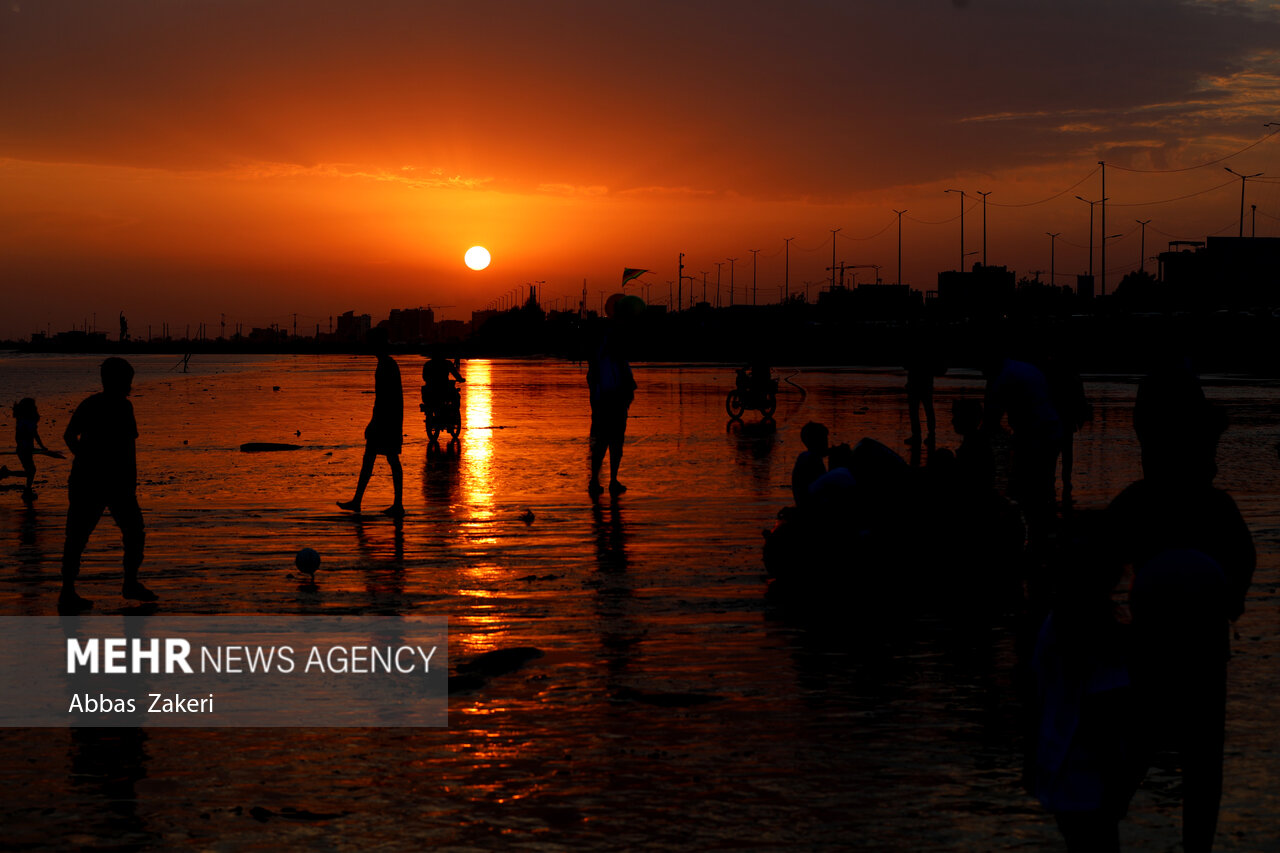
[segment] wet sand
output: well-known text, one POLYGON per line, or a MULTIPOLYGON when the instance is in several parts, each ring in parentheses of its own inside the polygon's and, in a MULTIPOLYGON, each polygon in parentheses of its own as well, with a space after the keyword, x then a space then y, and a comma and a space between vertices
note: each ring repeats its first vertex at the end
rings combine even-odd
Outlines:
MULTIPOLYGON (((789 499, 789 476, 803 422, 822 420, 839 441, 871 436, 897 449, 908 432, 901 372, 805 370, 783 385, 775 432, 748 414, 746 425, 728 426, 724 409, 732 368, 641 365, 621 477, 631 490, 593 506, 587 495, 585 368, 574 364, 512 361, 464 363, 464 433, 457 453, 429 454, 416 406, 420 358, 400 358, 406 393, 406 519, 400 524, 371 512, 391 502, 390 476, 380 459, 360 517, 336 508, 354 489, 372 397, 372 357, 295 357, 194 361, 191 374, 172 373, 172 357, 135 358, 141 502, 149 525, 144 579, 169 613, 447 614, 452 661, 508 646, 536 646, 546 655, 451 700, 449 729, 7 730, 2 743, 6 844, 34 849, 271 848, 290 846, 408 849, 428 844, 464 848, 861 847, 867 849, 1042 849, 1062 846, 1050 818, 1021 789, 1011 619, 961 631, 922 616, 906 601, 892 629, 870 637, 856 625, 810 623, 767 602, 759 533, 789 499), (293 554, 306 545, 323 555, 314 590, 292 569, 293 554), (245 441, 297 442, 303 449, 286 453, 240 454, 245 441)), ((1234 423, 1221 448, 1219 485, 1232 491, 1253 530, 1260 560, 1230 671, 1226 772, 1219 850, 1280 848, 1280 732, 1276 539, 1280 529, 1280 469, 1274 448, 1280 383, 1208 377, 1207 394, 1226 404, 1234 423)), ((38 458, 40 498, 29 512, 12 492, 0 492, 4 614, 51 614, 56 591, 68 463, 38 458)), ((1130 418, 1133 381, 1114 378, 1087 384, 1097 415, 1076 440, 1076 497, 1081 508, 1100 507, 1139 474, 1130 418)), ((0 357, 0 393, 38 397, 45 443, 56 448, 73 404, 96 389, 96 357, 0 357)), ((1178 837, 1172 774, 1153 772, 1121 831, 1126 849, 1172 850, 1178 837)), ((105 520, 86 553, 81 589, 105 611, 118 610, 119 536, 105 520)), ((948 422, 950 399, 980 392, 980 378, 963 373, 938 380, 939 446, 956 446, 948 422)))

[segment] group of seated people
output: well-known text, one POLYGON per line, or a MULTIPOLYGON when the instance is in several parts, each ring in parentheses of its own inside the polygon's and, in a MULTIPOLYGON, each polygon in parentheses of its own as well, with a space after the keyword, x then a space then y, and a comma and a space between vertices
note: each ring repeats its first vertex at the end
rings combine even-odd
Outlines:
POLYGON ((786 509, 766 545, 766 566, 775 577, 807 584, 844 583, 855 576, 864 582, 870 572, 885 588, 923 581, 942 596, 966 590, 976 595, 989 593, 993 585, 1009 587, 1024 537, 1017 511, 995 491, 995 458, 988 436, 982 431, 982 403, 974 398, 955 401, 951 423, 962 440, 956 450, 935 449, 925 470, 914 469, 901 456, 875 439, 865 438, 854 444, 832 444, 828 428, 812 421, 800 430, 805 450, 798 455, 792 474, 793 507, 786 509))

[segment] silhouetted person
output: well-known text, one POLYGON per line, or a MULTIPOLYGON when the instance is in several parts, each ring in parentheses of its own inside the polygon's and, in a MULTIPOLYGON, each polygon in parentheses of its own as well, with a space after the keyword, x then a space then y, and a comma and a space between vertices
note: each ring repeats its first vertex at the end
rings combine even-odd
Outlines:
POLYGON ((625 353, 625 338, 629 330, 616 318, 605 332, 599 345, 589 360, 587 378, 591 409, 590 446, 590 478, 588 490, 593 498, 604 492, 598 477, 607 450, 610 458, 610 493, 617 496, 627 490, 617 477, 623 450, 628 412, 637 386, 625 353))
POLYGON ((1256 554, 1249 530, 1232 497, 1211 485, 1216 473, 1216 447, 1227 422, 1223 414, 1207 402, 1190 372, 1176 370, 1149 376, 1140 387, 1135 422, 1142 447, 1143 479, 1127 487, 1108 507, 1119 557, 1135 569, 1131 598, 1134 638, 1133 677, 1142 708, 1134 727, 1143 735, 1148 754, 1170 749, 1177 753, 1183 772, 1183 847, 1189 851, 1211 850, 1221 798, 1229 624, 1242 613, 1256 563, 1256 554))
POLYGON ((1059 453, 1061 457, 1062 501, 1064 506, 1070 503, 1073 488, 1072 475, 1074 452, 1074 436, 1089 418, 1090 412, 1086 398, 1082 379, 1063 354, 1054 353, 1042 363, 1042 371, 1048 384, 1051 403, 1058 415, 1061 431, 1059 453))
POLYGON ((767 362, 757 360, 752 363, 750 374, 751 388, 761 398, 770 392, 772 383, 772 374, 771 369, 767 362))
POLYGON ((912 447, 920 447, 920 407, 924 406, 924 423, 928 431, 924 438, 924 446, 933 447, 937 430, 937 419, 933 411, 933 378, 946 373, 946 367, 927 333, 920 330, 911 336, 908 354, 903 365, 906 370, 906 404, 911 415, 911 436, 905 441, 912 447))
POLYGON ((1133 733, 1137 704, 1130 677, 1127 630, 1118 618, 1111 595, 1122 577, 1122 565, 1107 550, 1104 535, 1092 531, 1066 544, 1066 556, 1052 607, 1039 632, 1033 662, 1037 685, 1037 715, 1032 784, 1033 793, 1053 813, 1070 851, 1115 851, 1119 849, 1118 825, 1141 778, 1142 769, 1133 733))
POLYGON ((809 422, 801 429, 800 438, 806 449, 799 454, 794 465, 791 480, 794 501, 797 507, 803 507, 808 503, 809 487, 828 471, 823 459, 829 454, 829 431, 825 425, 815 422, 809 422))
POLYGON ((41 450, 48 451, 38 432, 39 413, 34 398, 24 398, 13 406, 13 414, 15 421, 16 454, 21 464, 26 482, 22 497, 25 502, 30 503, 36 498, 33 487, 36 470, 34 461, 35 447, 38 443, 41 450))
POLYGON ((1048 385, 1041 371, 1029 363, 999 357, 988 360, 982 369, 987 382, 983 406, 983 425, 988 434, 997 431, 1006 413, 1013 436, 1013 450, 1010 468, 1010 495, 1019 505, 1027 521, 1029 539, 1034 546, 1039 544, 1052 524, 1054 513, 1054 466, 1061 439, 1060 421, 1050 399, 1048 385))
POLYGON ((63 435, 74 457, 69 480, 69 502, 62 566, 62 588, 59 598, 59 611, 74 612, 92 607, 92 602, 79 596, 74 589, 82 554, 92 532, 107 508, 122 534, 124 553, 122 597, 150 603, 158 597, 138 581, 138 571, 143 559, 145 537, 142 514, 137 499, 136 439, 138 434, 132 406, 129 400, 134 370, 126 360, 114 356, 105 360, 100 369, 103 391, 87 398, 75 410, 63 435))
POLYGON ((995 457, 989 437, 982 429, 983 413, 981 401, 972 398, 954 400, 952 406, 952 427, 962 440, 955 453, 957 472, 964 485, 973 490, 989 490, 994 488, 995 470, 995 457))
POLYGON ((338 502, 339 508, 359 512, 377 455, 385 455, 391 469, 394 489, 394 503, 382 512, 393 517, 403 517, 403 473, 399 456, 402 447, 403 427, 403 393, 400 369, 388 352, 386 334, 380 330, 373 330, 369 337, 377 358, 375 374, 375 399, 371 420, 365 431, 366 445, 355 495, 351 501, 338 502))
POLYGON ((933 396, 935 375, 939 372, 938 359, 927 349, 913 347, 905 365, 907 376, 906 387, 911 427, 911 434, 905 443, 912 446, 920 446, 921 439, 920 408, 924 408, 927 431, 924 440, 925 445, 932 447, 935 442, 936 420, 933 396))
POLYGON ((450 401, 455 405, 460 405, 460 396, 456 384, 464 381, 455 362, 438 352, 430 359, 423 364, 422 377, 427 397, 434 401, 450 401))
POLYGON ((858 483, 853 473, 856 462, 853 449, 846 442, 830 448, 828 471, 810 483, 808 505, 820 515, 819 522, 827 525, 824 534, 833 538, 840 537, 845 532, 834 525, 849 522, 847 515, 855 509, 857 496, 858 483))

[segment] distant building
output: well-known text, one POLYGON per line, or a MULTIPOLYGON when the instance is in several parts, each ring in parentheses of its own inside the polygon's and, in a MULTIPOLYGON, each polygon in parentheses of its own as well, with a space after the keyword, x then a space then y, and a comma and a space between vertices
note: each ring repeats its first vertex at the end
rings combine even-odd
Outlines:
POLYGON ((986 266, 975 263, 972 271, 943 271, 938 274, 938 308, 950 314, 969 316, 1001 314, 1007 311, 1012 302, 1015 290, 1015 273, 1004 266, 986 266))
POLYGON ((1212 307, 1241 307, 1274 306, 1280 303, 1280 238, 1232 237, 1209 237, 1206 242, 1192 241, 1174 241, 1169 244, 1169 250, 1159 255, 1159 276, 1164 290, 1175 303, 1212 307))
POLYGON ((279 329, 278 325, 264 328, 258 327, 251 328, 247 339, 252 343, 259 344, 276 344, 284 342, 288 337, 287 331, 279 329))
POLYGON ((365 342, 372 325, 371 316, 367 314, 355 315, 353 311, 348 311, 338 316, 334 335, 339 341, 361 343, 365 342))
POLYGON ((471 332, 474 334, 484 327, 490 320, 502 313, 496 310, 488 309, 477 311, 472 311, 471 332))
POLYGON ((461 320, 443 320, 435 323, 433 341, 445 344, 457 343, 465 339, 469 330, 468 324, 461 320))
POLYGON ((1076 294, 1078 299, 1082 302, 1087 302, 1093 300, 1095 295, 1095 285, 1094 276, 1085 274, 1077 275, 1076 294))
POLYGON ((418 307, 416 308, 392 309, 387 324, 389 342, 394 343, 421 343, 432 339, 435 322, 433 309, 418 307))
POLYGON ((923 304, 921 292, 914 291, 907 284, 866 284, 857 286, 854 292, 854 308, 859 317, 882 319, 899 319, 908 317, 919 311, 923 304))

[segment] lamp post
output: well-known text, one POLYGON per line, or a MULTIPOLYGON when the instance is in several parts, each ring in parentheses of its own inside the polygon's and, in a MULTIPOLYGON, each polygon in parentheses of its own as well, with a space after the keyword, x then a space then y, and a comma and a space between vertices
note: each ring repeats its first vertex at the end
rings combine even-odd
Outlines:
POLYGON ((896 284, 901 284, 901 217, 908 210, 895 210, 892 211, 897 215, 898 223, 897 268, 897 277, 896 284))
POLYGON ((1237 172, 1229 167, 1224 167, 1225 170, 1242 179, 1241 192, 1239 231, 1238 236, 1243 237, 1243 221, 1245 190, 1245 185, 1248 179, 1262 176, 1262 172, 1249 175, 1245 175, 1237 172))
MULTIPOLYGON (((1106 235, 1102 238, 1102 257, 1105 258, 1105 249, 1107 241, 1115 239, 1123 236, 1122 234, 1116 233, 1118 234, 1106 235)), ((1100 291, 1100 297, 1105 297, 1105 291, 1100 291)), ((1105 281, 1105 267, 1102 271, 1103 275, 1103 281, 1105 281)))
POLYGON ((1093 218, 1093 213, 1094 205, 1098 204, 1106 200, 1105 198, 1093 201, 1085 199, 1077 194, 1076 198, 1088 204, 1090 208, 1089 243, 1089 253, 1088 274, 1091 280, 1093 276, 1093 235, 1094 231, 1093 218))
POLYGON ((783 303, 789 301, 789 245, 791 240, 796 239, 793 237, 788 238, 784 238, 785 253, 784 264, 784 296, 783 303))
POLYGON ((958 271, 963 272, 964 268, 964 259, 966 255, 964 248, 964 219, 965 191, 954 189, 946 189, 945 193, 958 193, 960 197, 960 263, 958 271))
POLYGON ((1147 219, 1149 220, 1134 220, 1140 224, 1141 228, 1140 257, 1140 271, 1145 273, 1145 226, 1153 220, 1147 219))
POLYGON ((832 245, 831 285, 831 289, 834 290, 835 282, 836 252, 836 235, 842 228, 836 228, 831 230, 833 247, 832 245))
POLYGON ((757 261, 759 249, 751 249, 749 250, 753 255, 753 272, 752 295, 752 306, 755 307, 757 303, 757 261))
POLYGON ((1051 258, 1050 281, 1051 286, 1056 285, 1055 270, 1055 251, 1056 237, 1060 235, 1061 232, 1044 232, 1051 237, 1051 258))
POLYGON ((738 259, 734 258, 727 259, 730 264, 731 269, 729 306, 732 307, 734 303, 734 262, 738 259))
POLYGON ((987 266, 988 262, 987 260, 986 221, 986 206, 987 198, 991 193, 991 191, 977 191, 983 198, 983 204, 982 208, 983 216, 983 234, 982 251, 983 267, 987 266))

